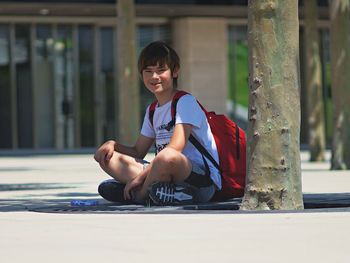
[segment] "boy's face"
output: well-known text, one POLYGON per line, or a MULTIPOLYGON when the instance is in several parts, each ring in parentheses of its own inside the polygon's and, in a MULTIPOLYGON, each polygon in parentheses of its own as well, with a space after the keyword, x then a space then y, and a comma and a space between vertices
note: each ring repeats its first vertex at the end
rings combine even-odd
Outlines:
POLYGON ((145 68, 142 72, 143 81, 148 90, 154 94, 161 94, 166 93, 170 91, 174 88, 173 85, 173 78, 178 76, 177 75, 177 71, 175 72, 171 72, 170 68, 166 65, 160 65, 158 64, 154 66, 149 66, 145 68))

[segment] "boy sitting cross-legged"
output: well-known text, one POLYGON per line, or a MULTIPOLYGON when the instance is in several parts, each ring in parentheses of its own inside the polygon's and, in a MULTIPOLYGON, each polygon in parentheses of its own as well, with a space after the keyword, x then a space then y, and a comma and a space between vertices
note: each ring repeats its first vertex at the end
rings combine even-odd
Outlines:
POLYGON ((152 123, 149 117, 150 106, 147 108, 140 135, 133 147, 126 146, 116 141, 111 140, 104 143, 96 152, 94 157, 104 171, 114 178, 101 183, 98 190, 101 196, 110 201, 129 203, 143 203, 150 197, 155 204, 162 205, 180 205, 207 202, 212 198, 216 190, 221 188, 221 178, 218 169, 199 152, 188 140, 191 133, 204 147, 218 163, 218 155, 215 142, 205 114, 193 96, 189 94, 182 96, 177 103, 175 120, 175 124, 171 114, 172 99, 177 92, 177 79, 179 74, 180 62, 177 53, 165 43, 157 41, 150 44, 141 51, 138 63, 139 72, 147 89, 154 94, 157 101, 153 116, 152 123), (143 160, 154 142, 156 146, 156 155, 151 163, 143 160))

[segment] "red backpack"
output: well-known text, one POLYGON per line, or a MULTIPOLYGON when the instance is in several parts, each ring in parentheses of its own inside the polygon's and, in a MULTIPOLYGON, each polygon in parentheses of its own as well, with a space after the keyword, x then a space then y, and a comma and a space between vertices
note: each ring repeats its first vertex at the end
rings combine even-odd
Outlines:
MULTIPOLYGON (((189 140, 206 158, 210 160, 213 164, 220 172, 222 180, 222 189, 216 192, 213 198, 216 201, 220 201, 243 196, 245 183, 246 171, 246 139, 245 132, 232 121, 224 115, 218 115, 214 112, 207 112, 203 106, 197 101, 204 112, 206 116, 217 146, 219 161, 219 165, 205 148, 200 144, 196 138, 190 135, 189 140)), ((168 125, 170 127, 175 125, 176 108, 178 100, 187 93, 183 91, 179 91, 174 96, 172 101, 171 112, 172 119, 168 125)), ((150 105, 149 114, 149 119, 153 127, 153 117, 157 101, 155 101, 150 105)))

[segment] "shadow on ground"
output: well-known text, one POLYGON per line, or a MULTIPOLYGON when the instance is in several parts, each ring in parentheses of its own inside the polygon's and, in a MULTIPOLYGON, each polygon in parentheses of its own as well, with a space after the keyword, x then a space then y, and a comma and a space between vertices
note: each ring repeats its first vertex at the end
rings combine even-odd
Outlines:
POLYGON ((156 206, 128 205, 107 202, 102 199, 96 194, 72 192, 73 193, 62 193, 55 195, 59 198, 41 199, 29 199, 25 198, 19 199, 0 199, 0 212, 27 211, 49 213, 60 213, 79 214, 83 213, 118 214, 132 213, 141 214, 175 214, 198 213, 214 214, 225 213, 300 213, 323 212, 350 212, 350 193, 338 193, 316 194, 304 194, 304 203, 305 209, 300 211, 240 211, 241 198, 232 199, 225 202, 215 202, 195 205, 179 206, 168 206, 164 207, 156 206), (71 206, 71 200, 84 200, 97 201, 98 205, 86 206, 71 206))
POLYGON ((339 208, 343 207, 347 208, 348 206, 350 209, 350 193, 329 193, 311 194, 307 194, 307 193, 303 195, 305 209, 329 208, 339 208))
POLYGON ((0 184, 0 192, 11 191, 24 191, 39 190, 66 189, 72 188, 76 188, 77 187, 56 183, 27 183, 25 184, 0 184))
POLYGON ((52 183, 27 183, 25 184, 0 184, 0 191, 2 198, 0 201, 0 212, 29 211, 34 207, 43 206, 69 206, 72 199, 80 199, 97 198, 100 196, 96 193, 79 192, 72 190, 80 187, 75 182, 74 186, 68 184, 52 183), (58 193, 54 193, 56 189, 58 193), (10 195, 12 197, 5 198, 10 195))

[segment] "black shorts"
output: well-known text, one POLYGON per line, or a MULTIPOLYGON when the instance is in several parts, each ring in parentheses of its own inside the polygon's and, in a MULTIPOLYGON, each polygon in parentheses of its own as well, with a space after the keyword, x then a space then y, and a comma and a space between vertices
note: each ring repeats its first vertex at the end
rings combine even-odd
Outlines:
POLYGON ((215 193, 216 189, 215 185, 210 177, 210 173, 208 165, 204 168, 203 168, 195 162, 192 162, 192 170, 190 174, 185 180, 184 182, 190 185, 197 187, 199 190, 199 202, 207 202, 211 200, 215 193))

